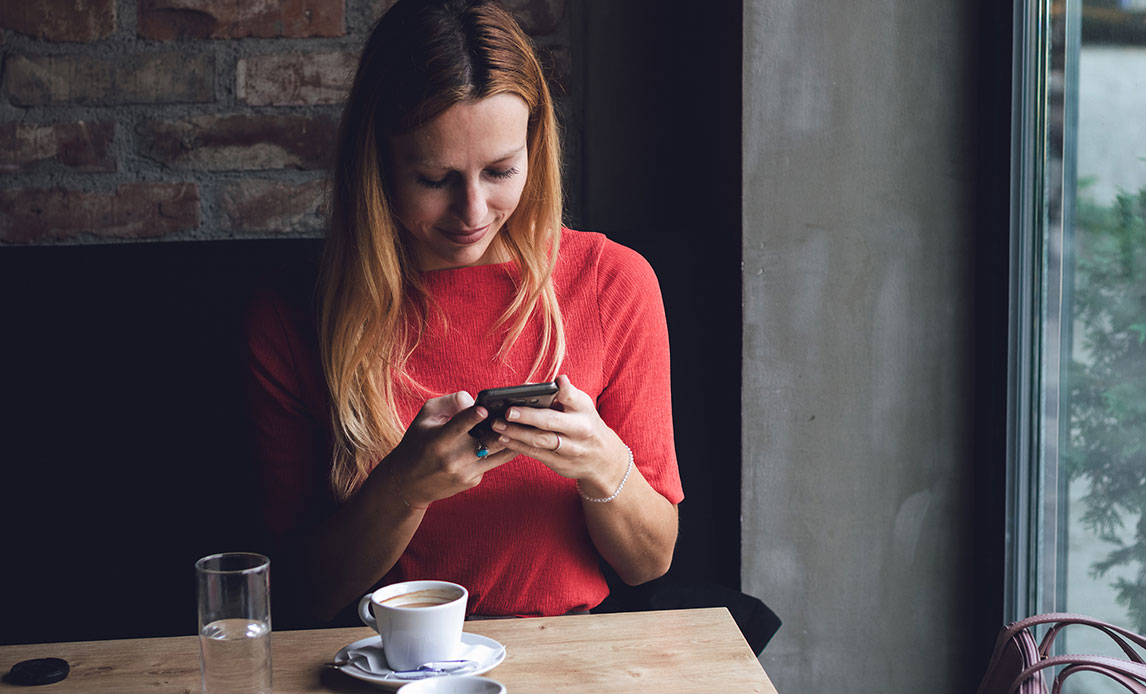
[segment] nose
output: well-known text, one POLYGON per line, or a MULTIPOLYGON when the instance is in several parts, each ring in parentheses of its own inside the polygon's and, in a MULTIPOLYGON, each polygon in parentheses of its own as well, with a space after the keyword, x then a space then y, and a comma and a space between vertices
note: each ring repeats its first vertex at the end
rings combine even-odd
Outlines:
POLYGON ((485 223, 488 209, 486 195, 481 186, 479 181, 467 181, 458 187, 454 200, 455 214, 468 228, 476 228, 485 223))

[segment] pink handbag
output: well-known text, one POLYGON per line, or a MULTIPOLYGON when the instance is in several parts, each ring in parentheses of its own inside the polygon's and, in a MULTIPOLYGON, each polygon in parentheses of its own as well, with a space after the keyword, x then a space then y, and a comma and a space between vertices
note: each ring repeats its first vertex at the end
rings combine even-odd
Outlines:
POLYGON ((1052 685, 1051 694, 1059 694, 1063 682, 1077 672, 1096 672, 1121 685, 1134 694, 1146 694, 1146 662, 1127 641, 1146 649, 1146 638, 1128 630, 1081 614, 1061 613, 1047 613, 1027 618, 1011 624, 1002 630, 985 675, 977 694, 1044 694, 1048 692, 1043 670, 1050 667, 1063 666, 1052 685), (1105 632, 1126 655, 1129 660, 1101 655, 1070 655, 1048 656, 1055 638, 1064 627, 1073 624, 1085 625, 1105 632), (1033 627, 1045 624, 1052 625, 1041 641, 1036 643, 1033 627))

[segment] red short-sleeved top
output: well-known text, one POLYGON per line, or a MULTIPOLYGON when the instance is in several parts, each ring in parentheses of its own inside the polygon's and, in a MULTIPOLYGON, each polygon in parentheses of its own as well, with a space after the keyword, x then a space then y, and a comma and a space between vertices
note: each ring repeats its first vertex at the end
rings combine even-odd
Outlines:
MULTIPOLYGON (((487 473, 479 486, 432 504, 401 558, 380 583, 425 578, 450 580, 468 587, 471 613, 496 615, 553 615, 595 607, 609 593, 588 533, 576 485, 531 458, 521 456, 487 473)), ((638 254, 598 234, 565 229, 553 278, 563 318, 568 353, 560 371, 595 400, 601 417, 633 451, 636 464, 651 486, 673 503, 683 500, 673 440, 667 327, 659 286, 650 265, 638 254)), ((330 468, 330 403, 318 359, 313 323, 306 311, 279 301, 265 301, 253 310, 249 342, 252 359, 252 401, 269 528, 282 537, 328 513, 334 504, 327 481, 330 468)), ((511 263, 430 271, 421 275, 426 289, 447 320, 432 318, 407 367, 418 382, 438 393, 516 385, 526 380, 540 342, 540 320, 531 321, 504 361, 496 358, 504 333, 491 329, 513 296, 516 267, 511 263)), ((424 397, 408 396, 398 402, 400 418, 407 426, 423 404, 424 397)))

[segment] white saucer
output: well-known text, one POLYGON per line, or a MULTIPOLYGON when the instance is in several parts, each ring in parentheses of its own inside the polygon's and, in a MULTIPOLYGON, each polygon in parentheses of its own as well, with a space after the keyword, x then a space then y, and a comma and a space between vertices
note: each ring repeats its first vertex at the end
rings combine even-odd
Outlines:
MULTIPOLYGON (((479 664, 479 668, 460 674, 443 674, 436 677, 458 677, 468 675, 481 675, 491 670, 505 660, 506 648, 497 641, 481 635, 463 632, 461 636, 462 646, 482 645, 498 651, 495 656, 486 662, 479 664)), ((396 690, 403 685, 416 680, 393 678, 393 670, 376 672, 367 670, 351 663, 331 666, 351 677, 374 684, 386 689, 396 690)), ((338 651, 334 659, 336 663, 346 660, 348 651, 361 648, 379 641, 379 637, 375 635, 349 644, 338 651)))

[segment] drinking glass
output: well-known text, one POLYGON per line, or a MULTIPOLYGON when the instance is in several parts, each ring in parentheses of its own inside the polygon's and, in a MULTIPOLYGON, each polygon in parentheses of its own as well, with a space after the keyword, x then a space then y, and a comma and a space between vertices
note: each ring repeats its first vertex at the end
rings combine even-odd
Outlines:
POLYGON ((253 553, 223 553, 204 557, 196 562, 198 597, 198 621, 201 658, 202 694, 270 694, 272 690, 271 625, 269 579, 270 560, 264 555, 253 553))

